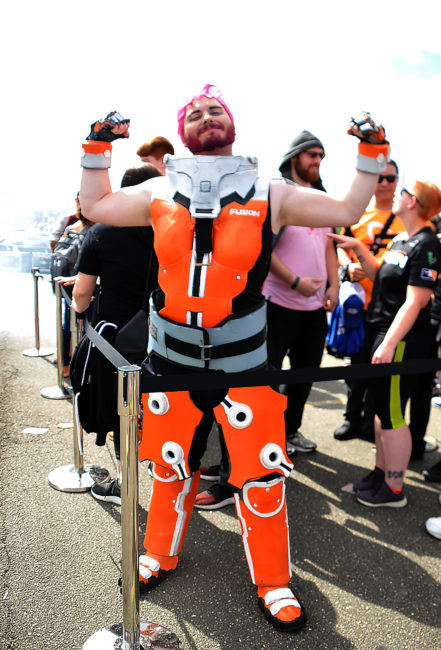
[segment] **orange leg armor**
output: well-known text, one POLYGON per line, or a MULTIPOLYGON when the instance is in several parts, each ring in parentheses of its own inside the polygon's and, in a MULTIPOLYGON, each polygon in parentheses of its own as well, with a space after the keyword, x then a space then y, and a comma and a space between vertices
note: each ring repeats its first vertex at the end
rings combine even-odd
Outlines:
POLYGON ((163 577, 165 572, 176 568, 192 511, 199 483, 199 472, 192 475, 187 461, 195 429, 200 421, 202 414, 194 405, 186 391, 168 394, 156 393, 142 395, 143 411, 142 439, 139 448, 139 457, 140 461, 148 459, 154 462, 154 479, 144 542, 146 554, 140 556, 140 588, 141 592, 156 586, 163 577))
POLYGON ((241 524, 244 547, 252 581, 258 586, 287 584, 291 576, 289 548, 289 536, 286 507, 284 477, 289 475, 292 465, 285 451, 284 411, 286 406, 286 398, 268 387, 230 389, 226 399, 215 410, 216 418, 221 425, 231 464, 229 482, 241 489, 235 496, 236 510, 241 524))
POLYGON ((146 550, 146 555, 155 559, 159 562, 161 569, 170 570, 176 567, 191 515, 199 483, 199 472, 183 481, 178 481, 176 475, 168 469, 155 464, 153 488, 149 508, 144 546, 146 550))
MULTIPOLYGON (((288 527, 284 481, 293 467, 285 451, 284 414, 287 398, 268 387, 232 389, 222 403, 214 409, 217 420, 221 426, 230 461, 229 482, 240 490, 235 495, 236 510, 240 521, 245 552, 252 581, 258 587, 259 603, 269 621, 281 630, 291 630, 303 624, 304 616, 300 605, 287 585, 291 577, 288 527)), ((144 544, 147 554, 140 556, 140 591, 154 587, 164 576, 166 572, 176 567, 193 507, 199 481, 199 471, 192 477, 188 459, 195 429, 201 419, 201 413, 194 405, 187 393, 143 395, 143 434, 139 454, 140 460, 154 460, 154 481, 144 544)))
POLYGON ((244 548, 252 581, 258 587, 259 605, 268 621, 281 631, 293 631, 302 627, 306 619, 304 611, 288 585, 291 575, 288 522, 285 495, 285 477, 289 475, 292 464, 286 455, 285 442, 284 412, 286 407, 286 398, 267 387, 231 389, 227 396, 215 411, 216 417, 221 424, 231 463, 229 482, 242 489, 235 496, 236 511, 241 525, 244 548))
POLYGON ((251 578, 254 584, 258 586, 276 586, 286 585, 291 577, 289 543, 289 534, 285 496, 284 477, 277 477, 271 480, 251 481, 245 484, 240 494, 235 493, 235 501, 236 511, 241 525, 243 542, 251 578))

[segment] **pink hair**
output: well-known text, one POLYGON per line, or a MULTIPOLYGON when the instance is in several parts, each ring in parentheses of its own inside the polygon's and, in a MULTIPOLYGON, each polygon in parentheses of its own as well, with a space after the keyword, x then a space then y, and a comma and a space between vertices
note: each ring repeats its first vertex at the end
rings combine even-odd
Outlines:
POLYGON ((178 123, 178 133, 182 140, 183 134, 183 126, 185 114, 187 107, 191 104, 197 99, 199 99, 202 97, 215 98, 223 107, 234 125, 234 120, 233 116, 228 107, 222 98, 220 90, 214 85, 210 84, 206 84, 202 89, 200 93, 194 96, 191 100, 186 102, 178 111, 177 115, 178 123))

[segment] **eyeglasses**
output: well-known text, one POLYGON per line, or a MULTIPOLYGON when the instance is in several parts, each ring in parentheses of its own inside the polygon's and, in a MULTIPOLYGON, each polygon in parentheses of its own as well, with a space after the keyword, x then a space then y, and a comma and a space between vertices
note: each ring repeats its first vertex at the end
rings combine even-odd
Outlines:
POLYGON ((417 196, 409 192, 407 189, 403 188, 401 189, 400 195, 404 194, 403 193, 407 194, 410 198, 415 198, 416 202, 420 205, 420 207, 424 208, 424 206, 418 198, 417 196))
POLYGON ((397 177, 397 176, 393 174, 390 174, 386 175, 379 175, 378 182, 378 184, 382 183, 385 179, 388 183, 392 183, 396 181, 397 177))
POLYGON ((303 153, 305 153, 309 156, 314 159, 318 157, 319 158, 322 160, 323 160, 325 156, 325 152, 312 152, 307 150, 303 153))

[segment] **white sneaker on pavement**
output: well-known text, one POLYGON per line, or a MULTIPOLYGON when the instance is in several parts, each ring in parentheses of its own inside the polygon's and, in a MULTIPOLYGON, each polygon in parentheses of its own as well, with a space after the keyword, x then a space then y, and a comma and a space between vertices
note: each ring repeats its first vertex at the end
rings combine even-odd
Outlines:
POLYGON ((436 538, 441 540, 441 517, 432 517, 427 520, 425 524, 426 529, 429 534, 436 538))

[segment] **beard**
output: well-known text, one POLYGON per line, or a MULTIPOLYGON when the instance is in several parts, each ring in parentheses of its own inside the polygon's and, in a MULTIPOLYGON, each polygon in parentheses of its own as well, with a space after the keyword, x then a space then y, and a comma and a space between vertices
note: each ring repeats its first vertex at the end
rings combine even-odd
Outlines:
POLYGON ((233 124, 230 124, 225 131, 220 129, 215 129, 209 139, 206 138, 202 141, 199 136, 190 136, 185 142, 185 146, 195 155, 202 153, 212 152, 225 146, 233 144, 235 137, 235 129, 233 124))
POLYGON ((294 167, 297 174, 303 181, 310 183, 317 181, 319 178, 319 168, 314 166, 315 167, 305 167, 301 165, 299 160, 297 157, 294 161, 294 167))

